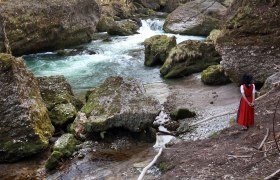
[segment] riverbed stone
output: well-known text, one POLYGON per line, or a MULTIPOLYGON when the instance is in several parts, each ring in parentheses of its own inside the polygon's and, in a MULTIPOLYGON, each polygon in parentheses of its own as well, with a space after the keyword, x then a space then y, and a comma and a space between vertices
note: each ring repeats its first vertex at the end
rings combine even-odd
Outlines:
POLYGON ((49 118, 47 109, 42 100, 39 90, 38 81, 26 67, 22 58, 16 58, 8 54, 4 54, 0 53, 0 112, 1 116, 0 121, 0 162, 12 162, 20 159, 40 152, 44 149, 48 147, 49 141, 54 131, 54 129, 49 118))
POLYGON ((278 72, 274 65, 279 65, 280 43, 279 29, 280 19, 280 3, 271 6, 270 1, 255 1, 245 0, 243 1, 239 0, 235 2, 236 5, 231 7, 231 10, 221 34, 217 40, 216 48, 220 53, 222 57, 221 66, 222 64, 224 70, 231 80, 238 85, 240 85, 242 77, 244 73, 251 74, 253 77, 253 83, 262 85, 268 77, 278 72))
POLYGON ((93 89, 91 94, 90 94, 86 103, 78 114, 71 128, 75 134, 79 137, 88 135, 94 132, 103 132, 108 130, 111 128, 123 128, 133 132, 141 132, 152 125, 155 118, 159 113, 161 108, 159 101, 148 95, 145 90, 143 85, 139 81, 130 78, 116 77, 109 77, 99 86, 93 89))
MULTIPOLYGON (((26 54, 44 51, 49 51, 63 48, 88 42, 92 40, 94 32, 96 31, 96 25, 99 19, 101 12, 98 3, 94 0, 46 0, 42 1, 32 0, 21 1, 16 2, 13 0, 1 1, 0 12, 1 16, 0 21, 1 26, 3 27, 5 20, 6 24, 5 29, 6 35, 6 39, 9 43, 13 54, 18 55, 26 54)), ((3 41, 5 37, 3 32, 5 28, 0 28, 0 52, 5 52, 6 50, 3 41)))
POLYGON ((171 49, 176 46, 176 38, 175 36, 169 37, 166 35, 156 35, 149 38, 148 38, 144 41, 145 51, 145 63, 143 63, 147 66, 152 66, 164 63, 171 49))
POLYGON ((72 134, 66 133, 68 134, 63 134, 55 143, 53 147, 53 151, 51 155, 45 163, 45 167, 49 170, 54 169, 59 163, 64 158, 72 156, 72 155, 76 150, 76 146, 79 142, 72 134))
POLYGON ((274 86, 278 83, 279 85, 280 81, 280 72, 276 73, 267 78, 264 84, 260 90, 260 95, 262 95, 270 91, 273 87, 274 86))
POLYGON ((97 25, 97 30, 100 32, 107 32, 110 27, 114 22, 114 18, 110 16, 102 15, 97 25))
POLYGON ((214 29, 216 29, 220 27, 222 17, 226 14, 226 7, 216 1, 212 0, 194 0, 196 1, 191 1, 184 4, 180 6, 175 10, 171 13, 167 17, 163 28, 165 32, 180 34, 194 35, 201 36, 208 36, 210 32, 214 29))
POLYGON ((221 65, 213 65, 211 66, 210 66, 201 73, 201 80, 204 84, 209 85, 221 85, 229 83, 230 81, 225 75, 221 65))
POLYGON ((57 104, 49 113, 49 115, 51 119, 53 125, 57 127, 60 127, 68 123, 69 122, 73 121, 76 116, 77 112, 76 108, 71 104, 73 103, 69 103, 65 104, 57 104))
POLYGON ((138 26, 137 22, 130 20, 123 20, 119 21, 115 21, 109 28, 107 32, 111 35, 115 35, 126 36, 136 34, 138 29, 139 29, 139 24, 138 26))
POLYGON ((215 47, 212 43, 204 41, 187 40, 182 42, 172 49, 171 50, 165 62, 160 70, 161 75, 165 78, 174 78, 186 76, 195 73, 199 72, 205 69, 211 65, 219 64, 221 60, 221 56, 219 54, 215 49, 215 47))
POLYGON ((175 120, 177 120, 187 118, 195 117, 196 115, 196 113, 186 108, 181 108, 177 109, 173 111, 170 113, 170 117, 175 120))
POLYGON ((65 126, 69 123, 74 120, 78 110, 80 110, 83 105, 83 102, 74 96, 70 85, 67 81, 64 76, 51 76, 47 77, 38 77, 39 84, 40 90, 43 100, 47 107, 49 111, 49 115, 51 119, 53 125, 58 128, 65 126))

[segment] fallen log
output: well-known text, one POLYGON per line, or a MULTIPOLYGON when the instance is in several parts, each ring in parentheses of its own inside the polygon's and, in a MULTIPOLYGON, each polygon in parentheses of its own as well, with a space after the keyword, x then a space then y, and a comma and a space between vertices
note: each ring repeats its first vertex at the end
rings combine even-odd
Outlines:
POLYGON ((266 134, 259 147, 258 146, 258 150, 261 150, 263 146, 269 135, 269 131, 270 133, 269 128, 265 129, 267 130, 266 133, 266 134))
POLYGON ((280 169, 279 169, 270 175, 264 178, 264 180, 278 180, 280 176, 280 169))
POLYGON ((204 122, 211 120, 215 118, 227 115, 232 114, 238 113, 235 111, 233 112, 229 112, 221 114, 207 118, 193 123, 189 126, 192 126, 203 123, 204 122))

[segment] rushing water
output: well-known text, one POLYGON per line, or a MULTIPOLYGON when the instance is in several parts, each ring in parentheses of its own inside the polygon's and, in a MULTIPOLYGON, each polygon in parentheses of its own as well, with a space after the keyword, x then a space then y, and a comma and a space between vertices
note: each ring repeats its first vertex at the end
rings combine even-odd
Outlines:
MULTIPOLYGON (((155 35, 165 34, 171 36, 175 34, 168 34, 163 32, 162 27, 164 21, 159 19, 149 19, 145 20, 142 20, 142 27, 138 30, 138 34, 130 36, 116 36, 110 37, 111 41, 105 42, 102 40, 95 40, 87 44, 78 47, 97 52, 98 53, 90 55, 85 52, 74 56, 60 56, 54 52, 50 52, 35 54, 24 56, 24 58, 29 69, 37 76, 64 75, 67 79, 75 92, 93 87, 104 81, 107 77, 119 75, 120 76, 131 77, 139 79, 145 83, 162 82, 159 71, 159 67, 144 67, 144 47, 143 43, 145 39, 155 35)), ((200 40, 204 39, 203 37, 175 35, 177 39, 177 43, 190 39, 195 40, 200 40)), ((107 35, 102 33, 99 35, 107 35)))

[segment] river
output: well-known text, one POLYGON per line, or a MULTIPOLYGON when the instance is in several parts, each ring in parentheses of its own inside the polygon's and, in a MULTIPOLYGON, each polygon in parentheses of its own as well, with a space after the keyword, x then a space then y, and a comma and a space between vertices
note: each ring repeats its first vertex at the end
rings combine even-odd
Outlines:
MULTIPOLYGON (((147 19, 142 21, 142 25, 137 34, 129 36, 109 36, 105 33, 96 33, 97 39, 89 43, 64 50, 71 51, 77 49, 82 49, 81 53, 70 56, 61 56, 56 52, 49 52, 27 55, 23 56, 28 68, 37 76, 64 75, 72 87, 73 91, 77 95, 83 94, 88 89, 97 86, 110 76, 122 76, 135 78, 141 80, 147 88, 148 93, 155 94, 162 104, 168 95, 167 81, 161 78, 159 71, 160 67, 144 67, 144 47, 143 43, 145 39, 155 35, 161 35, 176 36, 177 43, 187 40, 201 40, 205 39, 204 37, 176 35, 163 32, 162 27, 165 20, 159 19, 147 19), (110 41, 103 41, 104 38, 110 39, 110 41), (93 50, 97 54, 90 54, 93 50)), ((37 159, 33 160, 33 163, 23 161, 16 166, 16 168, 27 165, 26 171, 35 171, 36 178, 57 179, 61 179, 65 180, 72 179, 136 179, 139 174, 141 169, 151 161, 156 153, 157 147, 161 146, 160 143, 164 143, 172 138, 169 136, 162 136, 157 139, 156 144, 149 144, 133 142, 133 140, 122 138, 118 138, 109 144, 90 141, 83 143, 82 147, 73 159, 66 160, 63 166, 58 170, 50 172, 45 172, 42 159, 39 164, 37 159)), ((147 173, 146 179, 154 179, 160 175, 160 170, 154 167, 147 173)), ((158 118, 165 119, 165 114, 162 112, 158 118)), ((2 167, 9 169, 9 165, 2 167)))
MULTIPOLYGON (((74 47, 72 48, 81 48, 85 51, 77 55, 71 56, 60 56, 55 52, 48 52, 23 56, 28 68, 37 76, 64 75, 69 82, 73 89, 74 93, 78 93, 85 90, 96 86, 104 81, 108 76, 122 76, 135 78, 141 80, 144 84, 164 81, 160 76, 159 67, 144 67, 144 47, 143 43, 145 39, 155 35, 161 35, 176 36, 177 43, 190 39, 195 40, 200 40, 205 39, 204 37, 176 35, 164 33, 163 28, 164 19, 148 19, 146 20, 142 20, 142 25, 138 31, 138 34, 127 36, 115 36, 109 37, 111 41, 105 42, 101 39, 93 41, 89 43, 74 47), (93 51, 97 54, 88 54, 87 51, 93 51)), ((107 33, 97 33, 96 36, 100 38, 105 37, 107 33)), ((72 49, 66 49, 68 51, 72 49)))

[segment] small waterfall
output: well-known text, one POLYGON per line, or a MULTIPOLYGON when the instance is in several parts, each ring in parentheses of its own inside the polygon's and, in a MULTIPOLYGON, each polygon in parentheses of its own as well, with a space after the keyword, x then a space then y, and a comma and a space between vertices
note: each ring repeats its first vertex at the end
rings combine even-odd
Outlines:
POLYGON ((148 68, 144 66, 144 47, 143 43, 145 39, 157 35, 162 35, 175 36, 178 43, 188 39, 194 39, 198 40, 205 39, 202 37, 164 33, 163 29, 164 19, 147 19, 142 21, 142 25, 137 34, 129 36, 112 36, 110 37, 112 41, 108 42, 104 42, 101 40, 96 40, 82 46, 85 49, 89 49, 100 53, 94 54, 90 54, 84 53, 71 56, 59 56, 54 52, 42 53, 24 56, 25 61, 29 69, 37 76, 64 75, 67 79, 75 92, 84 91, 90 87, 94 87, 104 81, 109 76, 116 76, 118 75, 135 78, 141 80, 144 84, 163 81, 160 75, 158 67, 148 68))
POLYGON ((142 26, 139 31, 148 31, 146 30, 158 31, 163 32, 163 29, 164 19, 149 19, 145 20, 140 21, 142 22, 142 26))

